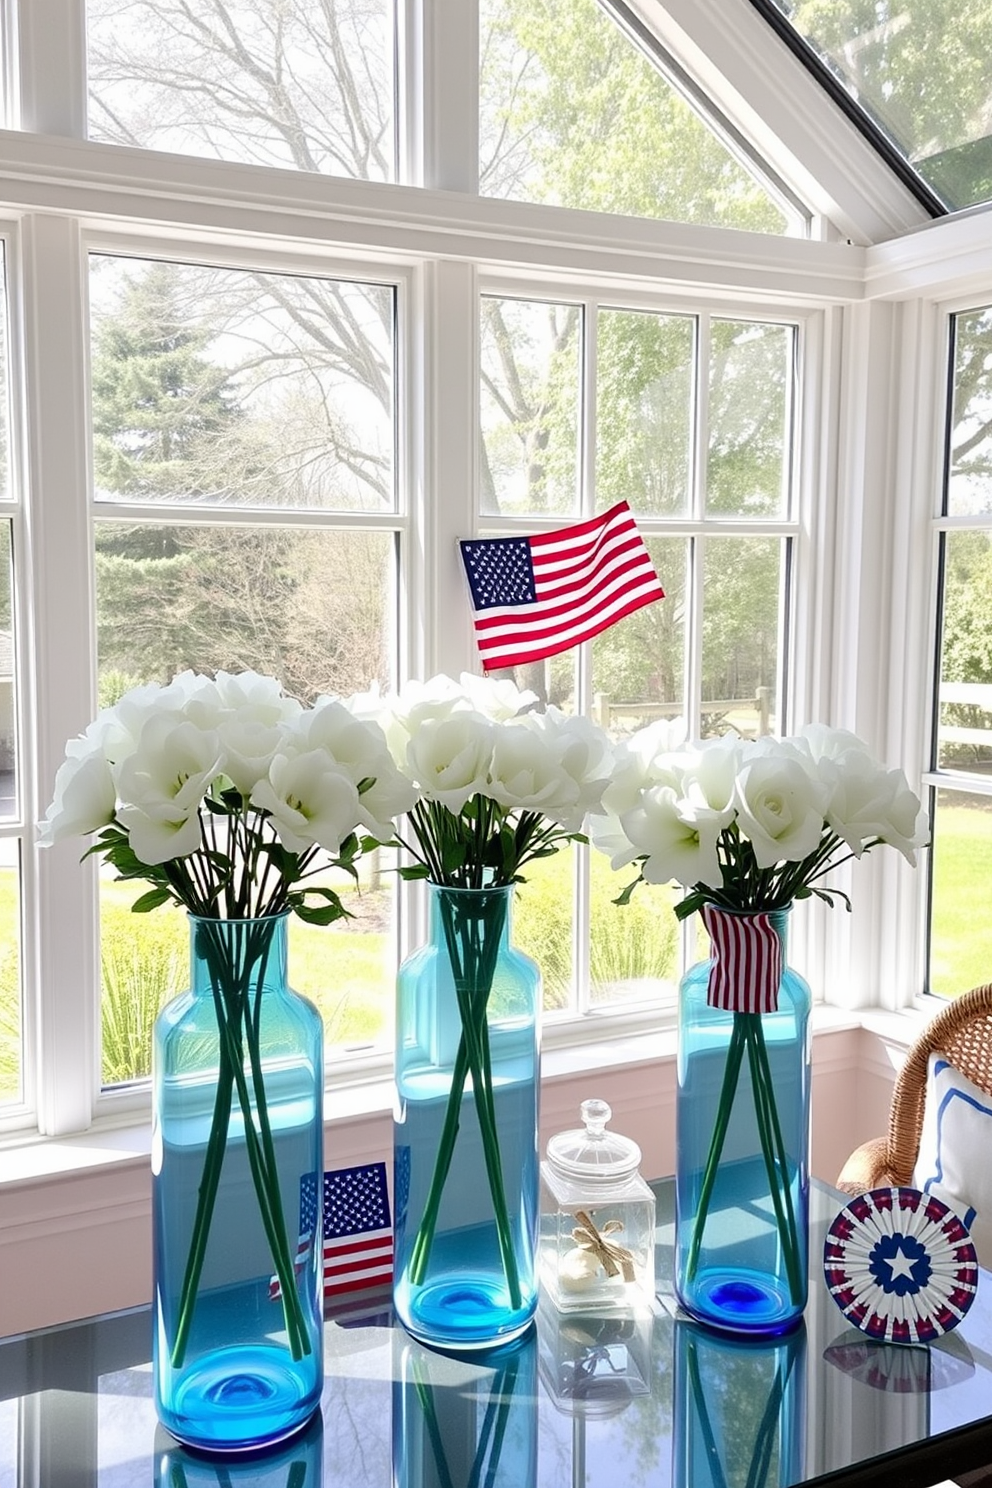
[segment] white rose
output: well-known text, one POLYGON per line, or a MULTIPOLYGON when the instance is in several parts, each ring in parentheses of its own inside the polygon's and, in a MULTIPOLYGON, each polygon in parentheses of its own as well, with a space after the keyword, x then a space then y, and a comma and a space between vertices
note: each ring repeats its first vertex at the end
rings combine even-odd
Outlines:
POLYGON ((580 831, 588 814, 602 811, 603 794, 611 782, 614 760, 610 742, 604 731, 582 715, 567 715, 552 706, 542 713, 528 713, 520 720, 521 726, 538 735, 552 755, 561 773, 561 791, 545 808, 545 813, 568 831, 580 831))
POLYGON ((298 700, 284 693, 279 682, 274 678, 250 670, 235 674, 219 671, 214 684, 221 707, 252 721, 273 726, 296 719, 303 710, 298 700))
POLYGON ((270 813, 271 823, 280 840, 289 851, 299 853, 316 844, 333 855, 359 822, 361 810, 357 788, 346 772, 332 760, 324 750, 316 749, 299 754, 274 756, 268 778, 257 783, 251 795, 251 804, 270 813))
MULTIPOLYGON (((441 674, 425 682, 410 680, 400 691, 381 694, 376 682, 368 692, 354 695, 345 700, 345 705, 360 721, 373 722, 382 729, 390 754, 400 769, 409 775, 408 751, 411 738, 423 724, 439 721, 458 711, 472 711, 465 693, 447 676, 441 674)), ((317 700, 317 707, 334 699, 322 697, 317 700)))
POLYGON ((463 671, 460 677, 460 688, 468 707, 497 723, 506 722, 521 715, 539 701, 537 694, 529 690, 518 689, 514 683, 507 679, 498 680, 487 676, 481 677, 463 671))
POLYGON ((718 738, 706 742, 687 752, 680 772, 683 793, 697 807, 715 812, 722 818, 721 825, 727 825, 733 818, 737 777, 744 757, 744 746, 739 736, 732 731, 718 738))
POLYGON ((509 810, 519 809, 539 812, 555 820, 574 814, 578 796, 578 786, 562 767, 546 740, 538 732, 521 724, 502 724, 495 731, 490 769, 490 783, 487 794, 509 810))
POLYGON ((603 793, 602 804, 604 810, 618 817, 636 805, 642 792, 654 785, 665 785, 680 794, 682 774, 678 758, 667 746, 679 731, 684 739, 684 725, 677 719, 677 728, 663 719, 638 731, 628 739, 622 741, 614 748, 611 778, 603 793))
POLYGON ((220 721, 216 732, 223 753, 225 773, 242 796, 248 798, 258 781, 267 777, 271 759, 285 746, 286 730, 284 726, 274 726, 239 714, 235 714, 220 721))
POLYGON ((928 842, 929 835, 919 799, 911 789, 902 770, 888 768, 871 755, 865 744, 852 732, 811 724, 802 730, 796 742, 808 750, 817 771, 830 793, 825 815, 829 827, 860 857, 866 844, 877 838, 895 847, 915 866, 917 850, 928 842))
POLYGON ((213 781, 224 770, 225 761, 217 733, 199 729, 194 724, 166 715, 151 717, 143 727, 136 750, 125 759, 116 772, 118 793, 122 802, 154 815, 164 812, 177 818, 196 810, 213 781))
POLYGON ((40 845, 50 845, 67 837, 88 835, 110 824, 115 816, 116 790, 109 766, 101 751, 87 749, 82 741, 72 741, 67 750, 67 757, 58 770, 55 782, 53 800, 40 827, 39 840, 40 845))
POLYGON ((789 741, 807 752, 814 761, 828 760, 839 761, 850 755, 862 755, 870 757, 867 747, 858 736, 847 730, 834 728, 818 723, 804 726, 797 735, 789 741))
POLYGON ((920 800, 911 789, 902 770, 896 769, 889 772, 892 791, 888 808, 882 817, 877 833, 884 843, 891 845, 901 852, 910 864, 915 866, 917 850, 928 844, 930 839, 926 815, 922 810, 920 800))
POLYGON ((184 721, 192 721, 203 730, 213 729, 221 714, 220 698, 213 680, 190 671, 176 675, 166 687, 157 683, 143 684, 125 693, 113 707, 101 711, 87 729, 84 737, 100 747, 113 767, 119 765, 138 749, 144 728, 152 720, 170 719, 174 725, 184 721))
POLYGON ((489 769, 493 751, 495 725, 476 713, 456 712, 447 717, 429 717, 423 720, 410 737, 407 754, 409 772, 428 800, 438 802, 457 814, 471 797, 478 793, 487 794, 489 787, 489 769))
POLYGON ((736 802, 739 828, 752 846, 757 867, 764 870, 780 862, 798 862, 815 852, 821 841, 828 791, 800 761, 779 753, 745 751, 744 760, 737 777, 736 802))
POLYGON ((684 885, 700 883, 716 888, 722 881, 717 848, 719 828, 715 819, 693 820, 691 810, 669 786, 654 786, 643 792, 638 805, 623 814, 620 819, 623 831, 634 850, 634 856, 644 856, 640 874, 647 883, 664 883, 674 880, 684 885))
MULTIPOLYGON (((638 850, 632 845, 622 824, 621 815, 612 809, 592 816, 589 826, 590 841, 595 848, 609 857, 612 868, 616 871, 633 862, 638 857, 638 850)), ((632 810, 636 807, 636 800, 626 805, 624 811, 632 810)))
POLYGON ((128 835, 131 848, 141 862, 150 865, 161 864, 197 851, 202 846, 202 830, 198 812, 170 814, 165 806, 161 805, 148 812, 134 806, 122 806, 118 813, 118 820, 128 835))
POLYGON ((395 833, 395 817, 410 809, 417 799, 417 791, 397 767, 388 748, 383 730, 376 724, 356 717, 349 706, 338 700, 323 697, 311 712, 301 715, 293 732, 303 750, 321 749, 346 772, 356 786, 371 778, 374 783, 362 791, 360 813, 355 825, 362 824, 381 841, 389 841, 395 833))

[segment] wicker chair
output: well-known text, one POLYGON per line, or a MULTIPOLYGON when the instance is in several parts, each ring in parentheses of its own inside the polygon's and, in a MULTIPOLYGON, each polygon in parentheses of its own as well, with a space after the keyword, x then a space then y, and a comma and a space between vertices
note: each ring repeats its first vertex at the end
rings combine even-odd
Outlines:
POLYGON ((921 1138, 930 1053, 940 1052, 971 1082, 992 1096, 992 983, 974 988, 951 1003, 938 1014, 911 1047, 893 1089, 887 1137, 874 1138, 863 1144, 849 1157, 837 1179, 837 1188, 854 1195, 878 1187, 911 1186, 921 1138))

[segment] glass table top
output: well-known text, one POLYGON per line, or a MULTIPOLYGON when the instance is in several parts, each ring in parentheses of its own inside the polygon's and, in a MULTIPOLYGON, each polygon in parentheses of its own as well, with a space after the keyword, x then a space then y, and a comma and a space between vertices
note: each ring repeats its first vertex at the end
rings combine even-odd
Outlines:
POLYGON ((469 1358, 439 1354, 413 1341, 392 1321, 388 1294, 359 1295, 326 1323, 326 1376, 322 1410, 306 1433, 266 1457, 218 1462, 182 1449, 157 1425, 152 1398, 150 1315, 145 1308, 0 1341, 0 1488, 145 1488, 489 1488, 778 1488, 822 1478, 835 1484, 878 1481, 879 1459, 894 1453, 901 1488, 933 1481, 992 1460, 992 1276, 983 1273, 976 1300, 960 1327, 929 1348, 875 1344, 849 1326, 826 1292, 819 1264, 824 1232, 844 1200, 830 1189, 814 1186, 810 1302, 802 1327, 774 1343, 737 1342, 696 1326, 678 1313, 671 1290, 672 1185, 659 1184, 657 1307, 641 1317, 560 1314, 542 1305, 537 1328, 515 1348, 469 1358))

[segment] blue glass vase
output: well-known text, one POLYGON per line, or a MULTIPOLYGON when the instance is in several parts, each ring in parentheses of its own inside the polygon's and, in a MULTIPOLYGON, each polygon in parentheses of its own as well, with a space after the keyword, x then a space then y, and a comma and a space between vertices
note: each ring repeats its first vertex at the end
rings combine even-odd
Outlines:
MULTIPOLYGON (((676 1115, 676 1218, 675 1287, 682 1305, 692 1317, 721 1329, 748 1335, 776 1335, 796 1325, 806 1305, 808 1281, 810 1091, 809 986, 785 961, 787 909, 767 916, 781 947, 776 1011, 739 1011, 710 1005, 711 960, 689 969, 680 986, 676 1115)), ((740 1004, 751 1002, 748 959, 743 956, 731 975, 740 981, 740 1004)))
POLYGON ((675 1322, 672 1488, 694 1488, 700 1484, 720 1484, 724 1488, 787 1488, 803 1479, 805 1443, 805 1372, 806 1332, 801 1324, 784 1337, 760 1342, 717 1335, 681 1318, 675 1322))
POLYGON ((537 1336, 533 1329, 523 1337, 493 1350, 474 1352, 468 1365, 465 1358, 432 1350, 398 1332, 394 1335, 392 1438, 393 1483, 401 1488, 532 1488, 537 1482, 538 1445, 537 1336))
POLYGON ((454 889, 430 885, 430 941, 400 967, 397 985, 394 1189, 396 1214, 394 1296, 397 1313, 406 1330, 424 1342, 456 1349, 482 1348, 513 1339, 529 1326, 537 1304, 539 1034, 540 974, 535 964, 509 944, 512 888, 454 889))
POLYGON ((181 1441, 202 1450, 243 1451, 279 1441, 300 1428, 318 1407, 323 1382, 322 1267, 322 1023, 318 1010, 288 987, 286 977, 286 915, 254 920, 191 919, 191 986, 157 1018, 153 1047, 153 1358, 156 1406, 161 1422, 181 1441))
POLYGON ((283 1442, 234 1456, 227 1451, 222 1456, 195 1451, 177 1442, 160 1427, 155 1431, 153 1488, 323 1488, 323 1466, 324 1434, 321 1414, 317 1410, 302 1429, 283 1442))

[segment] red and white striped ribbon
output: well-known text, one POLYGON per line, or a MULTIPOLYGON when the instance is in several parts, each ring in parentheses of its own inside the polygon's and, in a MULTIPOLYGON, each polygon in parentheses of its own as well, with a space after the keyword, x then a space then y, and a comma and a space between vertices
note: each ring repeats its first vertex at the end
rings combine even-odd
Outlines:
POLYGON ((711 941, 712 962, 707 993, 707 1005, 734 1012, 753 1013, 776 1012, 778 1005, 778 991, 782 970, 782 946, 770 913, 728 913, 708 904, 702 907, 702 916, 711 941))

